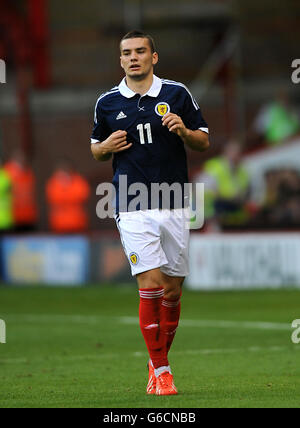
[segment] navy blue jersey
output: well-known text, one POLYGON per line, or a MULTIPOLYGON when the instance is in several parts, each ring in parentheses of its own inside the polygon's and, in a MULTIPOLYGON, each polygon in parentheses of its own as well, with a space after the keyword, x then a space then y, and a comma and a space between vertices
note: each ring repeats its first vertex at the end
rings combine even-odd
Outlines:
MULTIPOLYGON (((150 191, 151 183, 165 183, 169 184, 178 183, 183 186, 188 180, 186 154, 183 142, 180 137, 169 131, 167 127, 162 125, 162 117, 169 112, 174 113, 181 117, 185 125, 188 129, 208 132, 208 128, 197 103, 188 90, 183 84, 169 80, 160 79, 154 75, 153 83, 149 91, 143 97, 135 93, 127 87, 125 79, 117 86, 99 97, 96 103, 92 143, 103 141, 117 130, 125 130, 127 134, 127 142, 133 144, 129 149, 113 155, 113 180, 117 193, 117 204, 116 211, 118 208, 119 175, 127 175, 128 187, 133 183, 144 183, 150 191)), ((128 196, 128 204, 135 196, 128 196)), ((150 208, 155 208, 152 201, 150 208)))

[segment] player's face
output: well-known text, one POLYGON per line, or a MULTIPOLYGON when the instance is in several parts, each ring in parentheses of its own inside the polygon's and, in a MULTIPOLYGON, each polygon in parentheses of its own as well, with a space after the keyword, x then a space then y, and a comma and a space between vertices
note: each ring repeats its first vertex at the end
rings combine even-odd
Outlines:
POLYGON ((124 69, 126 76, 136 80, 142 80, 149 75, 149 73, 153 71, 153 67, 158 61, 158 53, 152 53, 148 39, 144 38, 134 38, 132 39, 127 39, 122 41, 121 46, 121 67, 124 69))

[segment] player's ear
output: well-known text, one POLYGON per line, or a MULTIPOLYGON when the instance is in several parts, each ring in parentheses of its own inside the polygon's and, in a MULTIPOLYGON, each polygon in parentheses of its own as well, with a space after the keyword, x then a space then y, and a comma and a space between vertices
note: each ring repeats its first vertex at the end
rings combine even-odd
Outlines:
POLYGON ((152 55, 152 64, 155 65, 158 63, 158 53, 156 52, 155 51, 152 55))

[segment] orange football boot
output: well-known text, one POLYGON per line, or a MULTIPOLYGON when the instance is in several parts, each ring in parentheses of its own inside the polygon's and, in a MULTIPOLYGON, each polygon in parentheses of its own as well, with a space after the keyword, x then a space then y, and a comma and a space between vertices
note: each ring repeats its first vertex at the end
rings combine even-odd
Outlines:
POLYGON ((166 371, 156 378, 156 395, 175 395, 178 393, 176 388, 173 382, 173 375, 167 371, 166 371))
POLYGON ((147 388, 147 394, 151 395, 156 393, 156 378, 153 366, 152 365, 149 360, 149 362, 147 364, 148 369, 149 373, 149 378, 147 388))

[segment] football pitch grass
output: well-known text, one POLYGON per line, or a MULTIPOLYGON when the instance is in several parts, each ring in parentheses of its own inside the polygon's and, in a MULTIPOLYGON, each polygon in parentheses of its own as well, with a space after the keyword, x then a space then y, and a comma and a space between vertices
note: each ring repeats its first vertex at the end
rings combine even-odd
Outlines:
POLYGON ((300 407, 300 344, 293 344, 291 340, 291 322, 300 318, 300 291, 293 289, 232 292, 195 292, 184 290, 182 301, 182 313, 181 322, 169 357, 179 395, 162 397, 146 395, 147 372, 146 368, 147 354, 138 323, 138 294, 135 286, 92 286, 83 288, 9 287, 0 286, 0 318, 6 322, 7 344, 0 344, 0 408, 51 408, 170 408, 241 407, 300 407))

